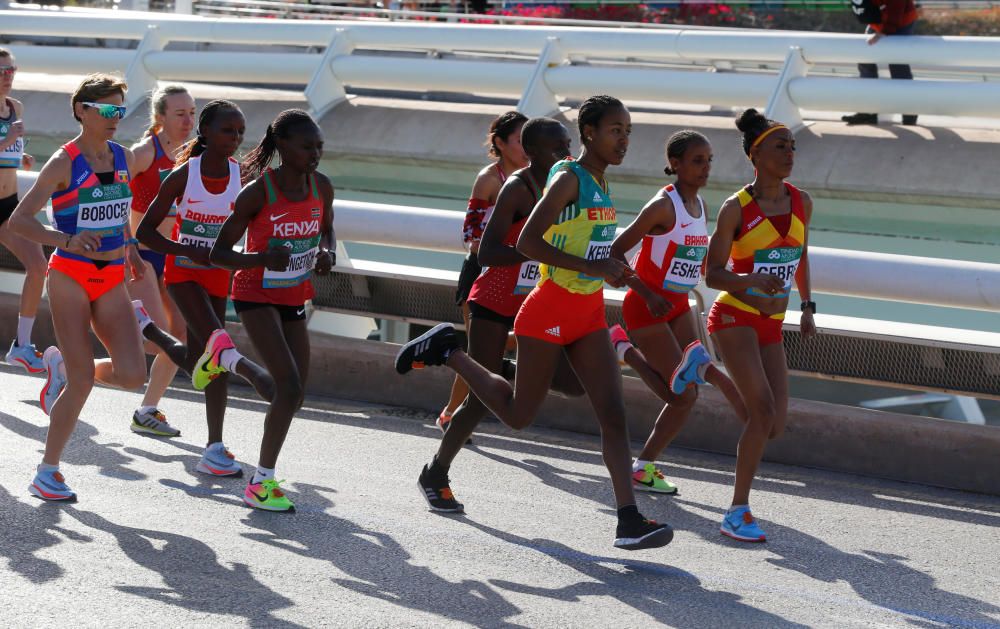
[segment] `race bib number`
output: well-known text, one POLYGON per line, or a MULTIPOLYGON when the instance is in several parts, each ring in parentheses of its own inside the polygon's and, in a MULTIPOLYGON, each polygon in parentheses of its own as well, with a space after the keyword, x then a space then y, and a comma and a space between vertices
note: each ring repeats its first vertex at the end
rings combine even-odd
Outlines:
MULTIPOLYGON (((611 256, 611 245, 616 233, 616 223, 594 226, 585 254, 585 259, 589 261, 605 259, 611 256)), ((580 272, 579 276, 581 279, 602 281, 601 277, 590 277, 580 272)))
POLYGON ((704 258, 707 254, 707 247, 701 246, 681 246, 677 247, 674 257, 669 261, 669 266, 663 282, 663 288, 671 292, 686 293, 693 289, 701 281, 704 258))
POLYGON ((272 271, 265 268, 263 276, 263 288, 289 288, 299 285, 308 279, 314 267, 321 235, 317 234, 311 238, 292 239, 271 238, 268 243, 269 247, 287 247, 290 251, 290 258, 288 267, 282 271, 272 271))
MULTIPOLYGON (((5 168, 20 168, 22 164, 22 158, 24 147, 24 137, 19 137, 9 146, 0 152, 0 167, 5 168)), ((0 141, 5 140, 10 130, 8 123, 0 123, 0 141)))
POLYGON ((103 238, 111 238, 122 235, 131 210, 131 192, 128 185, 124 183, 118 183, 79 189, 78 194, 78 204, 77 227, 78 232, 88 231, 96 234, 103 238))
POLYGON ((537 284, 541 276, 538 262, 528 260, 524 262, 520 266, 516 283, 513 294, 516 295, 524 295, 530 293, 537 284))
POLYGON ((748 289, 747 293, 757 296, 772 298, 787 298, 790 294, 791 287, 802 253, 802 247, 782 247, 755 251, 753 273, 766 273, 778 276, 783 282, 783 290, 773 295, 766 294, 754 288, 748 289))
MULTIPOLYGON (((222 228, 222 223, 208 224, 198 221, 184 219, 181 224, 179 235, 179 242, 184 245, 211 250, 222 228)), ((177 265, 185 268, 200 269, 212 268, 198 264, 190 258, 178 256, 175 261, 177 265)))

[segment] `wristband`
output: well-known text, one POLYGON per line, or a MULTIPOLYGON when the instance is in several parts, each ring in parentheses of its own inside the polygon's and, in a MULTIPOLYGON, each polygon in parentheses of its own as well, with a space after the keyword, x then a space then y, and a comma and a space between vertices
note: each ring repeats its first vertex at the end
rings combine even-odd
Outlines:
POLYGON ((126 242, 126 245, 133 245, 138 246, 139 242, 135 237, 131 237, 133 238, 129 238, 126 242))
POLYGON ((817 307, 815 302, 811 301, 802 301, 800 308, 803 312, 809 309, 815 315, 817 311, 817 307))

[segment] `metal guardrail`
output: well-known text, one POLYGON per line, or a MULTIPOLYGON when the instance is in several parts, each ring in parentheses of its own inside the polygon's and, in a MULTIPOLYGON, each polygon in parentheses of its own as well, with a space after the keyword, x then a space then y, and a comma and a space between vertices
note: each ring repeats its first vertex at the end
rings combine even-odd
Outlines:
MULTIPOLYGON (((790 310, 786 319, 784 338, 790 371, 799 375, 996 399, 1000 399, 1000 334, 818 314, 816 319, 821 335, 806 342, 798 335, 798 313, 790 310)), ((812 247, 810 253, 814 292, 878 297, 890 300, 1000 311, 1000 265, 896 256, 887 261, 876 254, 812 247)), ((342 260, 331 276, 315 279, 315 306, 328 311, 424 324, 446 321, 461 325, 460 311, 453 302, 458 272, 358 260, 342 260)), ((462 217, 460 212, 339 200, 335 202, 339 240, 440 251, 462 251, 459 239, 462 217)), ((621 322, 621 291, 605 290, 608 322, 621 322)), ((0 268, 16 270, 22 268, 10 252, 0 246, 0 268)), ((710 344, 705 331, 705 301, 696 293, 702 340, 710 344)), ((22 173, 21 185, 28 184, 34 174, 22 173)))
POLYGON ((902 63, 961 71, 976 68, 1000 69, 1000 38, 922 37, 893 38, 868 47, 863 36, 779 31, 664 30, 403 23, 227 19, 188 17, 122 17, 52 12, 0 11, 6 35, 89 37, 141 40, 136 51, 37 46, 11 46, 24 70, 55 73, 123 69, 130 84, 129 105, 138 105, 159 79, 306 85, 304 92, 314 114, 320 117, 345 98, 349 87, 425 92, 442 91, 520 96, 519 109, 532 116, 557 111, 561 100, 587 98, 596 86, 627 101, 680 102, 726 106, 767 105, 768 114, 793 126, 802 124, 800 110, 898 112, 960 116, 1000 117, 1000 83, 956 80, 877 81, 809 76, 813 64, 902 63), (298 47, 304 52, 270 52, 184 51, 167 49, 172 42, 223 43, 261 46, 261 42, 298 47), (745 61, 782 64, 778 74, 704 71, 745 61), (663 68, 664 63, 700 64, 696 71, 663 68), (424 56, 386 56, 386 52, 422 52, 424 56), (465 53, 466 58, 434 58, 441 53, 465 53), (530 61, 511 59, 510 54, 525 55, 530 61), (322 54, 307 52, 308 47, 322 47, 322 54))

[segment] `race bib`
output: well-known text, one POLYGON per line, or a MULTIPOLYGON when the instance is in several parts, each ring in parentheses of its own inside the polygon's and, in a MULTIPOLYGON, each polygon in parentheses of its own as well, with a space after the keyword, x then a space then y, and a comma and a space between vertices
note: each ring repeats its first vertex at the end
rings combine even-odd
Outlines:
POLYGON ((87 231, 92 232, 103 238, 121 236, 127 223, 131 209, 131 192, 127 183, 115 183, 117 184, 101 185, 79 189, 78 200, 77 232, 87 231))
MULTIPOLYGON (((584 257, 588 261, 605 259, 611 256, 611 245, 616 233, 616 223, 594 226, 584 257)), ((599 277, 590 277, 580 272, 579 278, 589 280, 603 280, 599 277)))
POLYGON ((272 271, 265 268, 262 281, 263 288, 287 288, 297 286, 308 279, 314 267, 321 235, 317 234, 308 238, 292 239, 270 238, 268 247, 287 247, 290 251, 290 258, 288 267, 282 271, 272 271))
MULTIPOLYGON (((23 136, 15 140, 13 144, 0 152, 0 168, 20 168, 22 164, 22 157, 24 149, 24 140, 23 136)), ((0 141, 5 140, 10 131, 9 123, 5 122, 0 122, 0 141)))
POLYGON ((524 295, 530 293, 536 286, 541 276, 538 262, 529 260, 522 263, 519 269, 517 280, 513 294, 516 295, 524 295))
MULTIPOLYGON (((210 224, 188 219, 184 219, 181 224, 179 234, 179 242, 186 246, 192 246, 211 250, 222 228, 222 223, 210 224)), ((213 268, 201 265, 186 257, 178 256, 175 260, 175 264, 182 267, 196 269, 213 268)))
POLYGON ((693 289, 701 280, 702 275, 703 261, 707 254, 707 247, 701 246, 687 246, 679 245, 673 257, 669 262, 669 266, 663 282, 663 288, 671 292, 686 293, 693 289))
POLYGON ((752 295, 770 298, 785 298, 789 296, 791 287, 802 253, 802 247, 782 247, 755 251, 753 273, 766 273, 778 276, 784 283, 782 291, 773 295, 766 294, 754 288, 748 289, 747 293, 752 295))

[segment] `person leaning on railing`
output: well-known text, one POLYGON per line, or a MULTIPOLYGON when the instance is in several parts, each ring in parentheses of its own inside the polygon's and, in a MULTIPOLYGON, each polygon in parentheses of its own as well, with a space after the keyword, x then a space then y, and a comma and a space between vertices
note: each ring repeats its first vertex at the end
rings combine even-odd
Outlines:
MULTIPOLYGON (((866 33, 870 35, 868 45, 874 45, 885 36, 901 36, 914 34, 918 16, 914 0, 852 0, 852 7, 855 14, 862 23, 867 24, 866 33)), ((856 113, 843 116, 842 120, 849 125, 878 124, 878 113, 856 113)), ((912 72, 909 64, 889 64, 890 78, 913 80, 912 72)), ((873 63, 857 64, 861 78, 878 78, 878 66, 873 63)), ((912 114, 903 114, 903 125, 916 125, 918 116, 912 114)))

